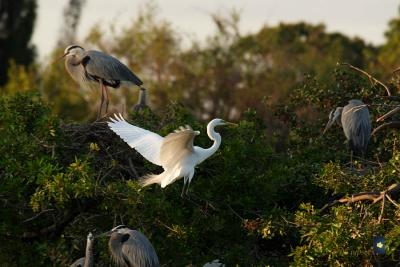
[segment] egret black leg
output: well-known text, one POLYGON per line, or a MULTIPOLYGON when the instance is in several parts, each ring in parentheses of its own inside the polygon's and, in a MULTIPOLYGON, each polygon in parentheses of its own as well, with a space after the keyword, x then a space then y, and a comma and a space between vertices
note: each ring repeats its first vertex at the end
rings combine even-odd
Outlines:
POLYGON ((184 180, 184 184, 182 189, 181 196, 183 198, 185 198, 186 194, 185 190, 186 186, 186 180, 184 180))

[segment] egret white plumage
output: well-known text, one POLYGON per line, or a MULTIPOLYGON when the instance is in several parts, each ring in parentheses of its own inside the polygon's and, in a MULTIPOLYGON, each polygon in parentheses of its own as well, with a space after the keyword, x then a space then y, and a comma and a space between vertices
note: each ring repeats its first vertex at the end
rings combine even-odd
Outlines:
POLYGON ((65 65, 68 72, 73 79, 83 87, 91 86, 89 84, 100 84, 101 92, 101 103, 99 108, 98 117, 100 117, 104 101, 106 102, 106 114, 108 109, 109 99, 108 86, 115 88, 118 88, 122 86, 128 87, 132 85, 136 85, 140 87, 143 83, 128 67, 115 58, 102 52, 93 50, 85 51, 85 49, 77 45, 71 45, 66 48, 62 57, 65 58, 65 65))
POLYGON ((110 231, 104 234, 110 235, 109 246, 110 251, 113 259, 118 266, 127 267, 159 267, 159 261, 158 257, 154 248, 148 239, 140 232, 136 230, 132 230, 128 228, 124 225, 120 225, 115 227, 110 231))
POLYGON ((86 250, 85 257, 83 257, 75 261, 70 267, 92 267, 94 266, 93 251, 94 237, 92 233, 89 233, 87 237, 86 250))
POLYGON ((217 151, 221 143, 221 137, 219 133, 215 132, 215 127, 223 125, 234 125, 233 123, 227 122, 221 119, 213 119, 207 126, 207 133, 210 139, 214 142, 212 146, 207 149, 192 145, 195 137, 201 133, 198 131, 194 131, 190 126, 182 127, 174 132, 164 137, 152 132, 130 124, 120 115, 115 115, 115 119, 111 117, 111 122, 108 122, 109 127, 127 143, 130 147, 134 148, 145 158, 151 162, 164 168, 164 171, 159 175, 152 174, 144 176, 141 181, 142 186, 147 186, 155 183, 160 184, 163 188, 181 178, 184 178, 184 184, 181 196, 187 195, 188 189, 195 172, 195 166, 199 164, 212 155, 217 151))
POLYGON ((351 152, 351 157, 352 159, 353 152, 360 155, 364 157, 369 141, 371 134, 371 123, 370 118, 369 111, 366 105, 360 100, 353 99, 349 101, 349 104, 343 107, 338 107, 330 112, 329 120, 325 128, 324 133, 332 126, 335 122, 342 127, 350 148, 351 152))

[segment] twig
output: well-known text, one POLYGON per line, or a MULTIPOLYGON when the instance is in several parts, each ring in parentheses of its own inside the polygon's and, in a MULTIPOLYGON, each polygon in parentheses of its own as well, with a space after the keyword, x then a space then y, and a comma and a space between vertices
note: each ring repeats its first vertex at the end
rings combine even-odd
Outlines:
POLYGON ((390 196, 386 194, 386 198, 394 205, 398 208, 400 208, 400 205, 393 200, 390 196))
POLYGON ((386 192, 384 192, 383 195, 382 203, 381 207, 381 211, 378 219, 378 223, 381 223, 383 215, 385 203, 386 197, 386 192))
POLYGON ((327 204, 322 208, 321 208, 320 212, 322 212, 326 209, 339 204, 350 203, 352 203, 360 201, 371 201, 373 205, 374 204, 382 200, 382 201, 389 196, 389 197, 395 195, 399 194, 400 190, 400 183, 395 183, 391 185, 385 190, 380 192, 365 192, 351 195, 350 197, 344 197, 327 204))
POLYGON ((47 209, 45 210, 44 210, 40 212, 34 216, 23 221, 21 224, 29 222, 37 218, 43 214, 48 213, 46 212, 54 211, 54 209, 47 209))
POLYGON ((397 107, 393 109, 382 116, 380 117, 376 120, 377 122, 382 121, 389 117, 390 117, 399 111, 400 111, 400 107, 397 107))
POLYGON ((341 65, 345 65, 365 75, 369 78, 370 82, 374 87, 376 83, 377 83, 384 87, 388 95, 388 96, 392 96, 391 95, 389 88, 384 84, 382 82, 375 78, 371 75, 365 71, 358 68, 348 63, 341 63, 341 65))
POLYGON ((371 135, 373 135, 373 136, 378 132, 385 128, 394 128, 399 129, 400 127, 400 121, 394 121, 392 122, 386 123, 381 125, 374 129, 371 135))

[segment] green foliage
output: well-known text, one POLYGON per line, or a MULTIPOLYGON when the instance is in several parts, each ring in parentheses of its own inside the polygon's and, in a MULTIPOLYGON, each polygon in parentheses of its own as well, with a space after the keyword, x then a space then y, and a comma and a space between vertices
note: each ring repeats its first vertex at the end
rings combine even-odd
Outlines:
POLYGON ((0 52, 0 62, 3 62, 0 66, 0 86, 3 86, 7 81, 7 71, 9 66, 9 62, 13 60, 18 64, 27 66, 33 62, 35 54, 35 49, 30 43, 30 41, 33 31, 36 14, 36 6, 37 8, 36 0, 2 0, 0 11, 1 22, 2 26, 0 30, 0 41, 1 45, 0 52))
MULTIPOLYGON (((228 17, 213 15, 216 31, 203 46, 195 42, 184 50, 181 46, 181 37, 168 22, 158 18, 156 8, 150 4, 121 32, 111 27, 111 38, 104 38, 102 27, 94 28, 85 41, 123 60, 144 80, 149 92, 151 107, 137 112, 131 110, 138 92, 126 89, 113 90, 111 113, 125 111, 128 122, 164 135, 187 123, 202 134, 195 139, 195 145, 206 147, 212 145, 206 134, 206 119, 217 117, 238 121, 238 127, 216 129, 222 136, 222 145, 216 154, 198 166, 190 188, 191 199, 181 199, 182 180, 161 189, 158 185, 142 188, 136 181, 144 174, 161 172, 161 168, 145 160, 110 130, 103 120, 85 124, 81 121, 93 121, 99 97, 98 91, 87 92, 68 77, 61 63, 49 64, 42 70, 11 63, 9 80, 0 99, 0 235, 0 261, 5 266, 66 266, 83 255, 88 231, 99 234, 120 223, 141 231, 151 240, 164 266, 199 266, 218 258, 228 266, 368 266, 385 262, 393 264, 399 261, 400 239, 400 218, 398 198, 372 203, 365 201, 321 208, 336 199, 361 192, 382 191, 399 179, 400 166, 399 137, 397 131, 382 132, 370 141, 366 162, 356 159, 353 167, 349 163, 349 155, 342 130, 335 127, 321 136, 330 111, 336 107, 345 105, 349 99, 361 99, 370 106, 371 120, 389 109, 381 97, 385 92, 383 88, 339 62, 348 62, 382 76, 383 70, 374 70, 378 61, 394 66, 396 61, 388 56, 395 48, 397 19, 391 21, 387 44, 379 50, 356 38, 350 38, 338 33, 327 33, 324 26, 302 23, 265 26, 257 33, 242 35, 238 29, 239 17, 235 10, 228 17), (372 252, 372 239, 379 234, 386 237, 387 255, 378 257, 372 252)), ((97 266, 111 265, 106 238, 98 236, 94 249, 97 266)), ((63 53, 60 48, 51 55, 55 59, 63 53)), ((391 89, 398 90, 396 80, 391 79, 391 89)))

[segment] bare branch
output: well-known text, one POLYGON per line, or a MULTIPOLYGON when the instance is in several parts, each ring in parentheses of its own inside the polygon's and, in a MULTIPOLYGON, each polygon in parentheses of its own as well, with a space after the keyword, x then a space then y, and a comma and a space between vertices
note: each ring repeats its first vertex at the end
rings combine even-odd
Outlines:
POLYGON ((399 183, 395 183, 391 185, 385 190, 380 192, 364 192, 356 194, 354 194, 348 197, 344 197, 327 204, 322 208, 321 208, 320 212, 322 212, 328 208, 340 204, 348 203, 352 203, 360 201, 371 201, 373 205, 375 203, 376 203, 380 201, 384 201, 385 198, 390 199, 389 201, 393 203, 395 202, 389 197, 400 194, 400 185, 399 183))
POLYGON ((54 211, 54 209, 47 209, 45 210, 44 210, 40 212, 34 216, 23 221, 22 223, 26 223, 31 221, 41 216, 41 215, 51 211, 54 211))
POLYGON ((386 92, 387 92, 388 96, 392 96, 391 95, 389 88, 383 83, 365 71, 358 68, 348 63, 341 63, 341 65, 344 65, 350 67, 350 68, 355 70, 363 74, 369 78, 370 82, 374 87, 376 83, 377 84, 378 84, 385 88, 386 92))
POLYGON ((397 107, 388 112, 384 115, 380 117, 376 120, 377 122, 385 120, 387 118, 392 116, 399 111, 400 111, 400 107, 397 107))
POLYGON ((383 98, 393 101, 400 101, 400 96, 382 96, 383 98))
POLYGON ((400 129, 400 121, 395 121, 387 123, 386 123, 379 126, 373 130, 372 135, 376 135, 375 134, 383 129, 387 128, 391 128, 400 129))

